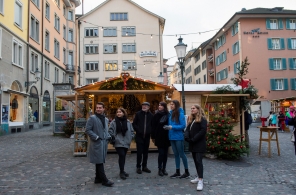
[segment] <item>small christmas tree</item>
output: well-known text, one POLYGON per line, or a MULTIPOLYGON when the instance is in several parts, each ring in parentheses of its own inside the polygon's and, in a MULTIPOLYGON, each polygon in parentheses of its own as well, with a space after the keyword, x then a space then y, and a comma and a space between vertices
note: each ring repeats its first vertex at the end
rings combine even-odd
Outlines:
POLYGON ((246 142, 240 140, 244 138, 244 136, 236 135, 232 135, 233 127, 234 127, 231 123, 231 119, 227 117, 218 116, 214 116, 212 121, 208 124, 208 130, 206 140, 207 138, 207 152, 215 155, 219 158, 228 159, 236 159, 245 154, 248 153, 248 148, 246 148, 246 142))

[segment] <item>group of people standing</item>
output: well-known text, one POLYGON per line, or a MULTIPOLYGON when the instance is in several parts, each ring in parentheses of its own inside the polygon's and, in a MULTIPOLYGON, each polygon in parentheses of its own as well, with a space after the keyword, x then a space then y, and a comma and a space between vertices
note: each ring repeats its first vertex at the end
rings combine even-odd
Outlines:
POLYGON ((169 178, 190 178, 188 166, 188 161, 184 151, 184 141, 189 142, 189 149, 192 153, 198 177, 191 180, 191 183, 197 184, 197 190, 203 190, 203 164, 202 162, 203 154, 206 150, 206 141, 207 121, 203 109, 198 105, 191 106, 191 113, 187 120, 185 117, 184 111, 180 106, 179 101, 173 100, 170 104, 170 111, 168 111, 167 103, 163 102, 159 103, 158 109, 154 115, 150 111, 150 106, 149 102, 142 102, 142 110, 137 112, 132 124, 127 118, 127 112, 122 108, 117 108, 116 117, 112 121, 108 128, 108 120, 104 115, 104 104, 101 102, 97 103, 95 114, 89 117, 86 126, 86 133, 90 138, 89 154, 90 162, 96 165, 96 174, 94 183, 102 183, 102 185, 110 187, 115 183, 107 178, 104 169, 104 165, 106 158, 108 144, 111 139, 119 157, 118 161, 120 172, 120 178, 124 180, 128 178, 129 174, 125 172, 125 162, 127 151, 136 132, 135 138, 137 151, 136 173, 142 174, 142 172, 151 173, 151 171, 147 166, 149 145, 151 139, 158 149, 158 176, 164 176, 168 175, 166 168, 168 156, 168 149, 171 145, 175 158, 176 171, 169 178), (185 171, 181 176, 180 170, 181 158, 185 171))

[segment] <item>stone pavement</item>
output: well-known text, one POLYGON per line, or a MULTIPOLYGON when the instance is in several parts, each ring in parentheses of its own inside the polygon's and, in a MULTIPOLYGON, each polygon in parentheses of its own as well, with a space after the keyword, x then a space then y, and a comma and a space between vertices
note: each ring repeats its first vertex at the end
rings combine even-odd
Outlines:
MULTIPOLYGON (((49 127, 38 130, 33 130, 28 132, 9 135, 0 137, 0 194, 19 194, 23 195, 30 194, 67 194, 88 195, 97 194, 101 195, 118 194, 125 194, 138 195, 142 194, 165 195, 189 195, 198 194, 221 195, 238 195, 242 194, 249 195, 257 194, 262 195, 273 194, 292 195, 296 195, 296 159, 290 137, 290 133, 279 133, 281 156, 277 156, 276 144, 272 142, 272 157, 268 159, 267 152, 267 143, 263 144, 261 157, 258 154, 259 130, 255 128, 258 124, 252 124, 250 131, 251 151, 249 157, 244 157, 238 161, 229 161, 204 158, 204 190, 200 192, 196 192, 196 185, 190 183, 188 179, 171 179, 168 177, 159 177, 157 174, 157 153, 149 153, 148 166, 152 171, 150 174, 146 173, 139 175, 135 173, 136 154, 134 153, 127 155, 126 170, 131 176, 126 180, 121 180, 118 175, 119 171, 116 154, 108 154, 107 161, 105 165, 107 176, 112 179, 115 183, 114 187, 110 188, 97 184, 93 184, 94 176, 94 165, 90 164, 87 157, 73 157, 73 139, 69 139, 58 136, 52 136, 52 131, 49 127)), ((167 171, 171 174, 175 171, 174 158, 170 155, 168 161, 167 171)), ((189 166, 189 170, 192 176, 196 175, 193 160, 190 154, 188 154, 189 166)), ((183 166, 180 172, 184 172, 183 166)))

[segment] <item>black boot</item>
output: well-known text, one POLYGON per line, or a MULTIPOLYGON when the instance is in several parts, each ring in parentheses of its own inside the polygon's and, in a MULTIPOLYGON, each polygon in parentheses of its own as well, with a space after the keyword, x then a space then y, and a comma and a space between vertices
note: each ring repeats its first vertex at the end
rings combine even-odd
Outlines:
POLYGON ((166 175, 167 177, 168 173, 166 171, 166 169, 162 169, 163 176, 164 175, 166 175))
POLYGON ((120 178, 124 180, 126 179, 125 173, 122 171, 120 173, 120 178))
POLYGON ((96 177, 94 181, 95 184, 100 183, 102 183, 102 180, 101 179, 96 177))
POLYGON ((158 174, 160 176, 164 176, 162 169, 159 169, 158 174))
POLYGON ((180 173, 180 169, 176 169, 176 173, 175 173, 169 177, 173 179, 175 178, 179 178, 181 176, 180 173))
POLYGON ((124 171, 123 172, 125 175, 125 177, 129 177, 129 174, 124 171))

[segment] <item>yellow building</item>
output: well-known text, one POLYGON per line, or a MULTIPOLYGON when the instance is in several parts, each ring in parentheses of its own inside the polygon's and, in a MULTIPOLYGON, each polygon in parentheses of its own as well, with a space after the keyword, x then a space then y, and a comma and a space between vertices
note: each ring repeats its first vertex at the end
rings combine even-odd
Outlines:
POLYGON ((28 32, 28 7, 29 1, 27 0, 14 0, 16 1, 10 0, 1 0, 0 3, 0 19, 1 27, 4 26, 8 29, 19 38, 23 41, 27 41, 28 37, 27 38, 28 32))

